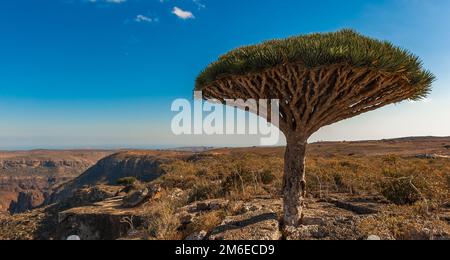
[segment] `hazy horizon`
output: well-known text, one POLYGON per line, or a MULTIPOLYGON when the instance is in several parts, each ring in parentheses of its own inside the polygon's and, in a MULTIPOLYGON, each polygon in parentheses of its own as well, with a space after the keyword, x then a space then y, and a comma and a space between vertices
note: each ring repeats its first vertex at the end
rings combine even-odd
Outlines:
MULTIPOLYGON (((164 146, 141 145, 142 146, 136 145, 132 146, 128 145, 104 146, 85 146, 81 145, 79 146, 56 146, 40 147, 42 146, 19 147, 1 148, 0 152, 41 151, 48 151, 87 150, 153 150, 171 150, 195 148, 210 148, 214 149, 219 148, 237 148, 256 147, 254 146, 245 145, 217 146, 211 146, 201 145, 197 146, 169 145, 164 146)), ((404 137, 399 137, 376 139, 343 140, 318 140, 308 143, 313 144, 317 143, 336 142, 368 142, 372 141, 395 140, 413 138, 450 138, 450 136, 402 136, 404 137)), ((273 146, 261 146, 255 145, 258 147, 282 147, 286 144, 280 143, 279 145, 273 146)))
POLYGON ((408 0, 334 1, 330 0, 321 2, 290 0, 282 1, 233 0, 223 1, 197 0, 130 0, 116 1, 58 0, 45 2, 30 0, 7 0, 0 2, 0 57, 0 150, 46 149, 58 147, 62 149, 94 147, 134 147, 163 148, 209 146, 219 147, 256 146, 259 142, 259 136, 174 136, 170 130, 170 121, 175 114, 170 109, 172 101, 178 98, 191 99, 195 80, 203 68, 231 49, 271 39, 309 33, 334 31, 344 28, 351 28, 371 37, 389 41, 411 51, 422 59, 425 67, 437 76, 431 95, 423 101, 393 105, 323 128, 311 137, 310 141, 335 141, 374 140, 416 136, 450 136, 450 51, 450 33, 444 25, 450 23, 450 2, 442 0, 426 1, 408 0))

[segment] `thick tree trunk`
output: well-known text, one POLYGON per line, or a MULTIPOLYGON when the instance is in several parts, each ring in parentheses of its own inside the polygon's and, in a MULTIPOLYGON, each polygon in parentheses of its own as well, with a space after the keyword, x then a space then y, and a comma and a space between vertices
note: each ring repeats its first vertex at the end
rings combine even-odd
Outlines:
POLYGON ((287 146, 285 156, 285 169, 283 186, 284 206, 284 224, 288 226, 297 226, 302 218, 302 210, 306 193, 305 168, 305 162, 307 142, 305 138, 299 137, 287 137, 287 146))

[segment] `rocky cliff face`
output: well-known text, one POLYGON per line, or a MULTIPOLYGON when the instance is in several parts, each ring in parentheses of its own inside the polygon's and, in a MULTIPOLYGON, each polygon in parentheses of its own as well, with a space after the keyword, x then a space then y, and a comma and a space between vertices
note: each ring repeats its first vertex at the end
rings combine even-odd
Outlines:
POLYGON ((30 203, 23 204, 27 198, 31 198, 32 200, 33 207, 42 204, 43 200, 48 193, 50 193, 53 186, 67 181, 75 177, 78 170, 78 174, 84 170, 84 168, 72 168, 73 172, 69 173, 63 172, 56 172, 59 170, 42 169, 44 168, 36 169, 24 168, 20 171, 16 168, 14 168, 14 172, 4 170, 0 172, 0 212, 20 213, 30 209, 32 209, 26 205, 30 205, 30 203))
POLYGON ((39 206, 44 202, 46 194, 45 194, 40 191, 36 190, 32 190, 30 191, 20 192, 17 201, 13 201, 10 205, 8 211, 13 214, 16 214, 25 212, 31 209, 33 209, 39 206))
POLYGON ((164 170, 162 165, 169 163, 178 158, 185 158, 190 153, 176 152, 141 151, 134 151, 132 152, 122 152, 114 154, 103 159, 84 173, 75 179, 61 186, 46 200, 46 204, 50 204, 60 202, 73 196, 74 192, 86 186, 93 186, 101 184, 115 185, 118 179, 126 177, 134 177, 140 181, 147 182, 154 180, 164 174, 164 170))
POLYGON ((58 161, 52 160, 30 160, 21 159, 17 160, 8 160, 0 161, 0 168, 5 169, 17 170, 21 169, 30 168, 54 168, 67 167, 74 168, 78 167, 89 166, 90 163, 85 161, 80 161, 62 160, 58 161))
POLYGON ((101 158, 111 153, 107 151, 30 151, 24 152, 0 152, 0 212, 20 213, 29 210, 42 204, 46 197, 52 192, 54 187, 73 179, 97 162, 101 158))

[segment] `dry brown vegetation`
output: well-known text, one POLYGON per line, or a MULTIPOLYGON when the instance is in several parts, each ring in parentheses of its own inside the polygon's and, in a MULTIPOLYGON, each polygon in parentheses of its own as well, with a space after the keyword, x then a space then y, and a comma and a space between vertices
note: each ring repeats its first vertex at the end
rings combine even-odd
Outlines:
MULTIPOLYGON (((382 195, 394 204, 403 205, 411 205, 419 201, 426 201, 435 209, 449 201, 450 160, 442 158, 432 159, 420 159, 390 155, 388 156, 356 157, 349 156, 321 157, 315 156, 308 158, 308 188, 310 195, 317 196, 325 196, 329 193, 347 193, 355 195, 365 194, 382 195)), ((218 156, 206 156, 196 161, 178 161, 164 166, 166 174, 155 182, 167 189, 177 188, 190 191, 188 198, 188 202, 217 198, 251 198, 256 196, 269 195, 275 197, 279 195, 282 178, 283 160, 281 156, 262 155, 247 153, 242 154, 238 153, 218 156)))
MULTIPOLYGON (((438 220, 438 215, 447 209, 450 201, 450 160, 446 158, 421 159, 411 155, 398 154, 380 155, 363 155, 353 154, 344 149, 339 153, 322 155, 313 150, 307 160, 308 197, 327 198, 331 195, 344 194, 353 198, 368 196, 383 197, 388 207, 383 212, 358 223, 357 227, 363 234, 378 234, 387 239, 430 239, 429 235, 420 233, 418 227, 427 229, 442 228, 449 231, 449 224, 438 220)), ((182 206, 197 201, 220 198, 236 201, 249 200, 260 197, 280 198, 283 172, 283 149, 252 149, 218 150, 193 156, 185 160, 179 160, 163 166, 166 174, 154 182, 160 184, 167 192, 178 188, 188 193, 177 205, 182 206)), ((174 236, 184 238, 189 234, 202 230, 210 231, 228 214, 232 214, 232 209, 226 212, 213 212, 205 215, 174 236)))

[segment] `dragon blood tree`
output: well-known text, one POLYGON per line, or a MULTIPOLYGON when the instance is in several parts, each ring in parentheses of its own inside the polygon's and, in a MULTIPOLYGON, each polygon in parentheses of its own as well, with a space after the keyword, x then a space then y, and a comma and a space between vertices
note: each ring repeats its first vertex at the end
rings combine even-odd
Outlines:
POLYGON ((404 100, 419 100, 427 96, 434 80, 434 75, 423 69, 421 61, 411 53, 385 41, 381 41, 366 37, 351 30, 343 30, 334 33, 312 34, 285 39, 268 41, 258 45, 244 47, 231 51, 207 67, 198 77, 196 83, 196 91, 203 91, 203 99, 214 99, 223 102, 227 99, 278 99, 280 104, 279 110, 280 122, 278 126, 287 139, 283 187, 284 205, 284 225, 298 225, 302 217, 302 207, 306 191, 305 170, 305 160, 307 141, 310 136, 322 127, 349 118, 404 100))

